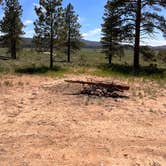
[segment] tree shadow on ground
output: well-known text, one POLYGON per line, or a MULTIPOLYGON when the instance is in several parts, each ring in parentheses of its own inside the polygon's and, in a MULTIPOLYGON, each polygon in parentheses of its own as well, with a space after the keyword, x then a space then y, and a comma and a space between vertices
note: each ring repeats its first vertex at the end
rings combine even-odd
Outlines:
POLYGON ((12 58, 10 57, 4 56, 0 56, 0 60, 10 60, 12 58))
MULTIPOLYGON (((118 75, 119 74, 121 74, 127 76, 133 76, 134 74, 133 70, 133 66, 120 64, 114 64, 110 65, 106 64, 103 64, 98 66, 98 69, 102 70, 104 72, 112 73, 112 72, 118 75)), ((165 78, 166 76, 166 69, 161 68, 157 68, 157 66, 153 65, 149 65, 151 66, 141 66, 139 72, 136 76, 155 76, 161 78, 165 78)))
POLYGON ((16 73, 23 74, 44 74, 48 72, 56 72, 63 71, 63 69, 62 68, 57 66, 53 67, 53 69, 49 69, 51 68, 44 66, 40 66, 42 67, 34 67, 20 68, 15 70, 16 73))
POLYGON ((78 93, 64 93, 64 95, 68 95, 71 96, 69 95, 74 96, 86 96, 91 98, 95 98, 93 99, 98 98, 110 98, 119 99, 117 98, 122 99, 129 99, 129 96, 117 94, 118 93, 113 93, 115 94, 111 96, 107 96, 101 95, 102 96, 94 95, 83 94, 80 92, 76 92, 78 93))

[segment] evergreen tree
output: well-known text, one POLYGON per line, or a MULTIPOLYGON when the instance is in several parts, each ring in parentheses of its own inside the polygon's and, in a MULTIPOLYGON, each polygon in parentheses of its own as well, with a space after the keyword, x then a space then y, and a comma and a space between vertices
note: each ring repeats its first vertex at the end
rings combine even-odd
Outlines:
POLYGON ((65 22, 66 26, 65 25, 66 29, 65 27, 67 33, 66 36, 66 41, 65 41, 67 49, 67 61, 70 62, 71 56, 71 49, 72 51, 77 50, 79 50, 81 46, 81 40, 80 27, 81 27, 78 21, 78 15, 75 14, 74 8, 70 2, 65 9, 65 15, 64 13, 65 18, 65 22))
POLYGON ((60 24, 62 20, 62 8, 61 6, 62 0, 40 0, 39 2, 39 6, 36 6, 35 9, 38 19, 34 22, 35 30, 34 28, 35 32, 34 40, 37 46, 38 47, 42 48, 43 47, 48 48, 50 52, 50 67, 52 70, 53 66, 53 52, 55 45, 55 44, 59 37, 59 32, 62 27, 60 27, 60 24))
POLYGON ((160 50, 158 53, 158 57, 162 62, 166 64, 166 50, 160 50))
POLYGON ((132 29, 132 31, 134 35, 135 44, 134 45, 134 71, 136 74, 139 70, 140 44, 141 37, 151 35, 158 30, 159 30, 164 33, 166 32, 166 19, 162 15, 160 11, 163 9, 165 10, 166 5, 166 1, 164 0, 131 0, 133 1, 125 0, 115 0, 115 5, 120 7, 124 10, 122 19, 126 22, 126 25, 130 25, 132 29))
POLYGON ((124 23, 122 19, 122 14, 123 10, 121 10, 120 6, 117 5, 115 0, 108 0, 106 5, 105 6, 104 14, 103 18, 104 22, 102 25, 102 36, 101 41, 103 48, 104 53, 106 54, 106 58, 108 58, 110 65, 112 62, 112 57, 116 55, 122 54, 123 54, 123 48, 120 43, 122 42, 125 37, 131 38, 130 34, 130 27, 128 26, 124 26, 124 23))
POLYGON ((19 49, 21 39, 21 35, 23 35, 24 34, 23 29, 23 24, 21 20, 22 12, 22 8, 18 1, 19 0, 6 0, 5 3, 4 12, 4 16, 1 21, 0 24, 1 31, 3 35, 2 36, 2 40, 7 47, 9 48, 9 52, 11 53, 11 57, 14 59, 16 59, 16 53, 17 49, 19 49))
POLYGON ((151 48, 147 46, 141 46, 140 48, 140 52, 142 55, 144 61, 151 62, 155 62, 156 60, 156 55, 155 51, 151 48))

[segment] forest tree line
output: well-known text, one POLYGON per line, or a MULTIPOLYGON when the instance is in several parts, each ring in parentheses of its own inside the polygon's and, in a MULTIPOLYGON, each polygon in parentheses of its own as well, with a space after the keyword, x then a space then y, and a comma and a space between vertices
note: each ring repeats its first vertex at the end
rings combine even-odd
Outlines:
MULTIPOLYGON (((134 46, 133 65, 134 69, 134 73, 138 73, 140 66, 140 53, 142 53, 145 58, 149 58, 153 59, 153 50, 146 46, 142 47, 141 44, 142 37, 153 36, 157 32, 161 32, 165 38, 166 36, 166 19, 163 14, 166 8, 166 1, 164 0, 117 0, 108 0, 104 8, 104 12, 102 28, 102 34, 101 41, 103 48, 104 53, 105 53, 110 65, 112 62, 112 57, 118 54, 122 54, 123 50, 123 43, 129 43, 134 46)), ((80 31, 81 26, 79 22, 78 16, 74 10, 74 6, 70 3, 64 8, 62 5, 62 0, 39 0, 39 4, 34 7, 37 18, 34 23, 34 29, 35 35, 33 36, 33 40, 36 46, 36 51, 43 51, 47 50, 50 54, 50 68, 53 68, 54 56, 54 52, 58 50, 62 50, 66 53, 67 57, 67 62, 70 62, 71 56, 71 52, 80 49, 82 45, 81 41, 82 37, 80 31)), ((23 11, 22 7, 19 2, 19 0, 1 0, 0 2, 3 7, 4 15, 0 22, 1 40, 9 49, 12 58, 16 60, 16 53, 19 48, 22 36, 25 34, 23 30, 24 26, 21 19, 23 11)), ((166 61, 163 57, 164 56, 162 52, 160 52, 160 57, 166 61)))

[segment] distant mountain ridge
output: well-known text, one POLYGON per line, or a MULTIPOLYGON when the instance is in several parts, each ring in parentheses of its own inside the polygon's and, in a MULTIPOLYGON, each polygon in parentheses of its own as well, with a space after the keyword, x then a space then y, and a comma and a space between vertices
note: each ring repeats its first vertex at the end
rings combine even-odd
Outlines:
MULTIPOLYGON (((91 41, 83 39, 82 40, 82 41, 84 45, 83 47, 86 48, 91 48, 95 49, 102 48, 102 44, 100 42, 96 41, 91 41)), ((25 48, 34 48, 35 46, 33 42, 32 43, 32 38, 23 38, 22 41, 22 46, 25 48)), ((166 50, 166 45, 161 45, 163 46, 149 46, 152 48, 156 50, 166 50)), ((132 49, 132 46, 128 45, 124 45, 126 49, 132 49)))
POLYGON ((166 50, 166 45, 161 45, 163 46, 157 46, 153 47, 154 49, 159 50, 166 50))
MULTIPOLYGON (((82 41, 84 45, 83 47, 88 48, 101 48, 102 46, 100 42, 95 41, 91 41, 83 39, 82 40, 82 41)), ((22 44, 22 46, 26 48, 30 48, 28 47, 32 48, 35 47, 34 43, 32 42, 32 38, 23 38, 22 41, 23 39, 22 44)))
POLYGON ((100 42, 96 41, 91 41, 83 39, 82 40, 83 44, 84 42, 84 47, 87 48, 101 48, 102 46, 102 44, 100 42))
POLYGON ((22 38, 22 42, 21 42, 23 47, 28 48, 34 48, 35 46, 35 45, 32 40, 34 39, 31 38, 22 38))

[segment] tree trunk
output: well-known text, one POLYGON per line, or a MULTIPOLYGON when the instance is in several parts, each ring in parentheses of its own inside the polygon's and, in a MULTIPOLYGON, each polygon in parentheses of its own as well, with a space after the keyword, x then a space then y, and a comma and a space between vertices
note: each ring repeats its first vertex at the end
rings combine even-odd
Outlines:
POLYGON ((125 91, 123 90, 128 90, 131 88, 129 86, 116 84, 112 83, 97 82, 84 81, 76 80, 77 81, 71 80, 65 80, 65 82, 77 84, 89 85, 93 85, 104 88, 108 88, 115 87, 115 89, 125 91))
POLYGON ((69 25, 68 39, 68 43, 67 56, 67 62, 70 63, 71 51, 71 29, 69 25))
POLYGON ((13 47, 12 54, 13 59, 16 59, 16 41, 14 39, 13 43, 13 47))
MULTIPOLYGON (((69 12, 68 25, 68 41, 67 48, 68 46, 67 51, 67 62, 70 63, 71 49, 71 24, 70 26, 71 22, 71 19, 70 12, 69 12)), ((71 10, 71 4, 69 4, 69 11, 71 10)))
POLYGON ((13 38, 11 41, 11 47, 10 45, 11 49, 10 47, 11 57, 12 59, 16 59, 16 42, 13 38))
POLYGON ((12 37, 11 42, 11 55, 12 59, 16 59, 16 38, 15 29, 16 31, 15 22, 15 17, 14 15, 13 23, 13 27, 12 34, 11 39, 12 37))
POLYGON ((111 66, 112 62, 112 54, 109 54, 109 58, 108 56, 109 60, 109 63, 111 66))
POLYGON ((141 0, 137 0, 137 9, 136 18, 135 33, 135 39, 134 54, 134 72, 136 75, 139 71, 139 61, 140 45, 140 34, 141 18, 141 0))
MULTIPOLYGON (((50 69, 53 69, 53 35, 52 35, 52 30, 51 30, 51 39, 50 39, 50 69)), ((52 29, 52 28, 51 28, 52 29)))
MULTIPOLYGON (((50 35, 50 69, 53 69, 53 44, 54 46, 53 41, 54 43, 53 36, 53 15, 51 12, 51 20, 50 29, 51 27, 50 33, 51 37, 50 35)), ((52 5, 50 1, 50 10, 52 6, 52 5)))
POLYGON ((110 40, 109 51, 109 57, 108 58, 110 66, 112 63, 112 36, 110 40))

